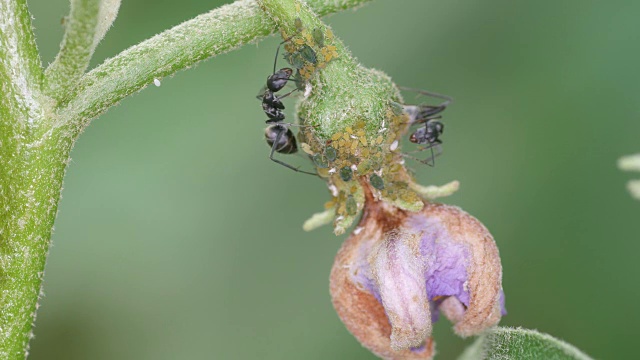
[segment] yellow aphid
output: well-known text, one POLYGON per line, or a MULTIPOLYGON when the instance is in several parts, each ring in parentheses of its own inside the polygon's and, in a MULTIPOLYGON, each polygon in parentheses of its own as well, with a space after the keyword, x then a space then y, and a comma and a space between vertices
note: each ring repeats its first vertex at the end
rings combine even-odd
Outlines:
POLYGON ((313 45, 314 43, 313 39, 312 38, 311 34, 310 34, 305 30, 302 35, 306 39, 307 43, 313 45))
POLYGON ((329 176, 328 170, 330 169, 324 168, 317 168, 317 172, 320 177, 326 178, 330 177, 329 176))
POLYGON ((301 143, 301 147, 304 152, 310 155, 314 155, 314 153, 311 149, 310 145, 306 143, 301 143))
POLYGON ((347 141, 344 139, 340 139, 339 144, 340 147, 344 147, 346 145, 347 141))
POLYGON ((324 56, 324 60, 325 62, 329 62, 332 58, 332 55, 330 54, 325 54, 324 56))
POLYGON ((362 130, 358 130, 356 133, 357 135, 361 137, 366 135, 365 131, 361 129, 362 130))
POLYGON ((368 148, 363 148, 361 152, 361 156, 366 158, 367 157, 369 156, 370 152, 368 148))
POLYGON ((333 45, 329 45, 325 47, 330 51, 335 51, 338 49, 333 45))
POLYGON ((379 135, 376 140, 376 144, 378 144, 378 145, 382 144, 383 140, 384 140, 382 136, 380 135, 379 135))
POLYGON ((358 145, 358 141, 356 140, 352 142, 351 145, 351 149, 354 150, 356 149, 358 145))
POLYGON ((336 198, 331 199, 333 200, 328 201, 324 204, 324 208, 327 209, 333 208, 334 207, 336 202, 336 198))
POLYGON ((350 141, 350 137, 348 133, 343 133, 343 139, 346 141, 350 141))
POLYGON ((363 136, 359 138, 363 146, 368 146, 368 143, 366 137, 363 136))
POLYGON ((300 12, 301 8, 300 3, 296 3, 295 6, 297 12, 300 12))
POLYGON ((293 40, 295 44, 299 45, 303 45, 304 43, 304 39, 300 38, 297 38, 293 40))
POLYGON ((333 141, 337 141, 338 140, 342 137, 342 133, 335 133, 334 135, 333 133, 332 139, 333 141))
POLYGON ((358 189, 357 186, 353 185, 355 186, 352 186, 350 190, 352 194, 356 193, 358 189))
POLYGON ((352 134, 353 134, 353 129, 350 127, 346 127, 345 130, 347 133, 352 134))
POLYGON ((305 68, 308 74, 310 75, 315 71, 315 67, 311 65, 306 65, 305 68))
POLYGON ((334 36, 332 31, 331 29, 327 29, 325 34, 328 39, 331 40, 332 40, 334 36))

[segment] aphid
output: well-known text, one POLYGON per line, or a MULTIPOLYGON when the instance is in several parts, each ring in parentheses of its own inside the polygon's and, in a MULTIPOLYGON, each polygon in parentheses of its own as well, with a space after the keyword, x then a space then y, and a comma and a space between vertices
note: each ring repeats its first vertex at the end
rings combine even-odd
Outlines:
POLYGON ((311 63, 315 65, 317 62, 317 57, 315 52, 312 48, 305 44, 302 47, 299 51, 300 54, 306 61, 311 63))
POLYGON ((323 46, 324 48, 324 34, 323 34, 321 29, 319 28, 315 28, 312 33, 313 38, 318 47, 322 48, 323 46))
POLYGON ((279 96, 276 93, 283 89, 289 81, 297 81, 291 78, 293 71, 291 68, 283 68, 276 71, 277 61, 279 50, 281 46, 291 39, 287 39, 278 45, 274 62, 273 73, 267 79, 266 84, 266 88, 261 98, 263 110, 268 117, 267 124, 271 124, 265 130, 265 139, 267 143, 271 148, 269 158, 273 161, 295 171, 316 176, 317 174, 301 170, 275 158, 274 157, 275 152, 286 154, 292 154, 298 151, 296 140, 294 134, 288 127, 295 124, 282 123, 285 118, 283 111, 285 107, 281 100, 288 96, 298 89, 297 88, 289 92, 279 96))
POLYGON ((443 133, 444 129, 444 124, 439 119, 443 118, 439 114, 446 109, 448 105, 452 103, 453 99, 448 96, 417 89, 401 87, 399 89, 416 92, 422 95, 438 98, 444 100, 440 105, 414 105, 404 107, 411 120, 410 125, 425 124, 417 129, 410 135, 409 140, 413 143, 424 146, 415 151, 416 152, 427 150, 431 151, 431 158, 423 160, 404 153, 402 155, 413 159, 429 166, 434 166, 435 162, 435 156, 433 148, 443 143, 439 138, 443 133))
POLYGON ((343 181, 347 182, 351 180, 353 175, 353 171, 350 167, 346 166, 341 169, 340 170, 340 176, 343 181))

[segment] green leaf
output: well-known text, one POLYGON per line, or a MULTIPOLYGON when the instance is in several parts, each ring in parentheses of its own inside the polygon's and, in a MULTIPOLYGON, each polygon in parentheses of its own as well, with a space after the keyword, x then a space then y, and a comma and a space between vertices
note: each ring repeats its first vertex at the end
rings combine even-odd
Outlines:
POLYGON ((513 359, 521 360, 534 359, 557 360, 571 359, 589 360, 591 358, 573 346, 549 335, 537 332, 538 331, 519 328, 503 328, 499 327, 492 330, 482 336, 469 347, 465 350, 458 360, 490 360, 488 359, 505 360, 513 359))

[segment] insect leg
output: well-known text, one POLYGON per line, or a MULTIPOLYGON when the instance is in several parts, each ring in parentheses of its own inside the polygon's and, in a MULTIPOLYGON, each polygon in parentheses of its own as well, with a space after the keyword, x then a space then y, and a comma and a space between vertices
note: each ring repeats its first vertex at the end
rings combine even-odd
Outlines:
POLYGON ((315 176, 318 176, 317 173, 313 173, 302 170, 277 159, 274 158, 274 154, 276 150, 276 146, 277 146, 283 133, 284 132, 279 132, 274 142, 273 143, 271 151, 269 157, 269 159, 279 164, 297 172, 298 172, 315 176))
POLYGON ((432 92, 431 92, 424 90, 406 87, 400 86, 398 88, 401 90, 415 92, 425 96, 428 96, 437 98, 445 100, 440 106, 447 106, 453 102, 453 98, 449 96, 432 92))

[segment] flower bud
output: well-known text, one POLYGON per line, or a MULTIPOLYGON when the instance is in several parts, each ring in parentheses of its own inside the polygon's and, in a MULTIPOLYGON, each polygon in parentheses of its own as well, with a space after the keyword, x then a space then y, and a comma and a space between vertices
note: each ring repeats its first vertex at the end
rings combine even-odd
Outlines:
POLYGON ((366 191, 366 199, 363 217, 356 232, 344 243, 337 256, 331 274, 331 294, 336 311, 349 330, 363 345, 384 359, 431 359, 434 354, 434 343, 431 337, 432 325, 441 311, 454 325, 454 332, 463 337, 478 334, 498 323, 504 311, 504 297, 501 284, 502 271, 498 250, 490 233, 479 221, 457 207, 425 202, 424 209, 416 213, 402 210, 382 201, 376 201, 370 191, 366 191))

